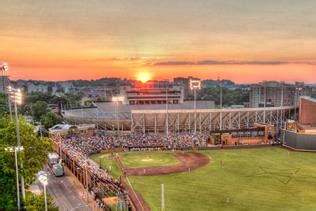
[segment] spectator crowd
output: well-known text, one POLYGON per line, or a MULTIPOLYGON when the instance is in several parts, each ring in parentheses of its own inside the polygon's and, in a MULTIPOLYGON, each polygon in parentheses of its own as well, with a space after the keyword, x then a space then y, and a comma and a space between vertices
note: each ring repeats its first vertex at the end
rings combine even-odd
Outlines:
POLYGON ((104 188, 105 189, 112 192, 124 192, 122 183, 110 175, 107 171, 100 168, 100 166, 88 158, 89 155, 102 151, 108 151, 112 149, 119 148, 125 151, 132 150, 142 150, 165 149, 185 149, 195 147, 207 147, 207 136, 203 135, 191 135, 187 134, 179 135, 171 135, 167 136, 163 135, 139 134, 119 135, 107 134, 102 131, 91 131, 87 132, 69 134, 65 136, 55 135, 51 137, 55 143, 60 147, 61 151, 67 152, 67 156, 74 160, 75 157, 77 168, 82 169, 86 169, 89 173, 91 180, 101 182, 104 188))

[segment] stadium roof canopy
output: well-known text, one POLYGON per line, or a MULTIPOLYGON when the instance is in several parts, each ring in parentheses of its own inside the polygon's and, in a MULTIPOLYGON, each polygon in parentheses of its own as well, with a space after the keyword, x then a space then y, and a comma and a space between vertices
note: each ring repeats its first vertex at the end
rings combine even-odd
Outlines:
MULTIPOLYGON (((119 102, 118 106, 117 104, 119 112, 131 112, 131 110, 161 110, 166 109, 166 104, 156 104, 136 105, 132 105, 120 104, 119 102)), ((170 110, 177 109, 194 109, 194 101, 184 101, 184 103, 178 104, 168 104, 168 109, 170 110)), ((96 103, 98 109, 102 111, 103 112, 113 112, 116 108, 115 102, 109 102, 105 103, 96 103)), ((214 101, 196 101, 196 108, 199 109, 211 109, 215 107, 214 101)))

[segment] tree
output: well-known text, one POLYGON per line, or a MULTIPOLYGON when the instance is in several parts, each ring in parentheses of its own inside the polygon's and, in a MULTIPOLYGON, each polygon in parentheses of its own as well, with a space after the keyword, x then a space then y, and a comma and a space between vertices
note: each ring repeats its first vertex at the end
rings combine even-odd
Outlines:
POLYGON ((32 104, 32 115, 34 119, 34 120, 39 121, 41 120, 42 116, 48 112, 48 104, 46 102, 42 101, 37 101, 37 102, 32 104))
POLYGON ((0 93, 0 114, 4 114, 9 112, 8 104, 7 99, 7 98, 4 94, 0 93))
MULTIPOLYGON (((249 92, 245 90, 241 89, 229 90, 228 88, 222 87, 222 92, 223 106, 239 105, 243 105, 243 104, 248 102, 249 100, 249 92)), ((218 87, 214 88, 205 88, 199 91, 198 94, 197 99, 208 100, 212 100, 215 102, 215 106, 220 104, 220 89, 221 88, 218 87)))
MULTIPOLYGON (((44 198, 44 194, 36 195, 29 192, 26 195, 25 206, 26 210, 45 210, 44 198)), ((58 209, 54 204, 54 203, 51 197, 48 194, 47 198, 48 210, 53 211, 51 210, 55 210, 57 211, 58 209)))
POLYGON ((44 126, 46 129, 50 128, 55 125, 58 124, 62 123, 63 121, 62 117, 52 112, 49 112, 43 116, 42 117, 41 122, 44 126))
MULTIPOLYGON (((16 146, 16 140, 15 123, 8 121, 9 117, 4 115, 0 119, 0 181, 0 210, 5 208, 9 210, 16 208, 16 177, 14 155, 13 153, 7 152, 5 151, 5 147, 16 146)), ((21 117, 20 118, 19 124, 20 128, 21 144, 24 148, 24 150, 18 154, 19 158, 19 163, 23 162, 24 168, 23 170, 20 170, 20 174, 23 174, 25 181, 25 187, 27 188, 36 178, 36 174, 40 171, 47 160, 47 153, 52 151, 52 143, 50 139, 46 138, 38 138, 33 131, 33 127, 29 124, 21 117)), ((39 208, 38 210, 43 210, 39 208)))
POLYGON ((66 93, 60 97, 62 98, 60 99, 65 99, 62 102, 64 106, 68 107, 69 108, 75 108, 80 106, 82 97, 82 93, 72 94, 74 93, 66 93))

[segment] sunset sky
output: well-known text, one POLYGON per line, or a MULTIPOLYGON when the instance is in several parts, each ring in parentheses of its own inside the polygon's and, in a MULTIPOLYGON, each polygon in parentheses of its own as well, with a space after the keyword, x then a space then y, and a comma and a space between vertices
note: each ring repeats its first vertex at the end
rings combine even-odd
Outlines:
POLYGON ((10 67, 9 74, 12 79, 40 79, 47 80, 92 79, 103 77, 118 77, 134 79, 141 72, 149 72, 154 79, 169 79, 179 76, 194 76, 206 79, 215 79, 219 77, 245 83, 267 80, 316 82, 316 0, 146 0, 0 0, 0 62, 8 62, 10 67))

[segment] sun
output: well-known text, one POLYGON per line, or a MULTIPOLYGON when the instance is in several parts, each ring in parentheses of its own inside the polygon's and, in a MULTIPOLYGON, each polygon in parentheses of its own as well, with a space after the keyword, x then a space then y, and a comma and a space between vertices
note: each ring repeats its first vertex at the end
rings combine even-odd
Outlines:
POLYGON ((139 72, 137 75, 137 80, 143 82, 141 83, 145 83, 150 80, 151 80, 151 74, 148 72, 139 72))

